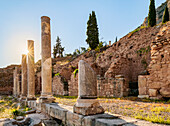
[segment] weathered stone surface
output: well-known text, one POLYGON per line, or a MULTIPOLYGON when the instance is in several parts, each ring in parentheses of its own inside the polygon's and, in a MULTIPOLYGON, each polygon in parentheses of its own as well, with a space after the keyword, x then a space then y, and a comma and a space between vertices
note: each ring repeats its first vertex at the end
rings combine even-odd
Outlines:
POLYGON ((28 40, 28 52, 29 50, 28 57, 28 62, 27 66, 28 70, 27 74, 28 80, 28 90, 27 94, 28 92, 27 96, 27 100, 35 99, 35 78, 34 63, 34 41, 32 40, 28 40))
POLYGON ((27 62, 26 61, 27 55, 23 54, 22 57, 22 81, 21 92, 21 96, 22 98, 26 98, 27 94, 27 62))
POLYGON ((96 121, 95 126, 121 126, 126 124, 128 123, 124 120, 120 119, 112 119, 114 120, 106 119, 96 119, 96 121))
POLYGON ((149 95, 151 99, 160 99, 163 97, 170 97, 170 90, 168 89, 169 87, 170 81, 170 69, 169 65, 170 61, 170 54, 169 56, 170 49, 169 36, 170 22, 167 22, 160 30, 156 36, 156 40, 151 43, 151 61, 148 67, 148 72, 149 70, 150 75, 144 76, 139 76, 139 95, 149 95), (146 76, 146 82, 145 79, 144 79, 146 76), (143 77, 143 81, 142 79, 143 77))
POLYGON ((149 95, 138 95, 138 98, 149 98, 149 95))
POLYGON ((97 80, 96 75, 92 68, 86 63, 82 60, 80 60, 79 63, 78 81, 79 91, 79 98, 96 98, 97 96, 97 80))
POLYGON ((161 88, 160 93, 163 97, 170 97, 170 88, 163 88, 165 87, 161 88))
POLYGON ((73 113, 69 111, 68 111, 66 115, 67 121, 66 119, 66 124, 70 126, 75 126, 73 125, 77 126, 81 126, 82 124, 82 120, 84 116, 82 115, 78 115, 80 114, 73 113))
POLYGON ((41 114, 30 114, 26 116, 28 117, 26 118, 30 118, 31 120, 31 124, 28 126, 41 126, 42 120, 49 119, 49 117, 45 115, 41 114))
POLYGON ((149 89, 149 96, 152 97, 156 97, 158 93, 159 92, 155 89, 149 89))
POLYGON ((54 120, 43 120, 42 123, 42 125, 47 126, 61 126, 54 120))
POLYGON ((80 60, 79 63, 78 84, 79 90, 79 95, 76 104, 74 106, 73 111, 76 113, 84 115, 92 115, 102 113, 104 113, 104 109, 100 105, 96 98, 97 98, 97 80, 96 75, 92 68, 86 63, 82 60, 80 60))
POLYGON ((82 126, 91 126, 95 125, 95 120, 98 119, 102 119, 100 118, 107 119, 115 119, 119 117, 117 116, 110 115, 106 113, 104 114, 100 114, 89 116, 85 116, 82 121, 82 126))
POLYGON ((20 121, 24 119, 24 117, 23 116, 19 116, 15 118, 17 119, 15 120, 20 121))
POLYGON ((49 109, 49 113, 47 113, 51 116, 60 120, 62 120, 63 123, 66 124, 66 116, 67 110, 63 108, 62 108, 57 104, 59 103, 52 103, 48 105, 50 110, 49 109))
POLYGON ((129 84, 127 80, 128 79, 122 78, 120 78, 124 76, 120 75, 117 75, 117 77, 115 78, 106 78, 98 76, 97 79, 97 90, 98 96, 105 97, 124 97, 128 96, 129 92, 129 84))
POLYGON ((79 114, 86 115, 93 115, 97 114, 104 113, 104 109, 103 108, 100 104, 97 99, 78 99, 77 102, 74 107, 73 111, 79 114))
POLYGON ((52 96, 52 67, 51 50, 51 39, 50 22, 50 18, 46 16, 42 16, 41 19, 41 44, 42 50, 41 48, 42 61, 41 59, 42 71, 41 73, 42 77, 42 91, 40 99, 41 101, 39 102, 46 102, 48 100, 49 103, 53 101, 55 99, 52 96))
MULTIPOLYGON (((146 76, 141 75, 139 76, 138 77, 138 87, 141 88, 148 86, 147 85, 147 81, 146 76)), ((140 94, 140 93, 139 92, 139 94, 140 94)))

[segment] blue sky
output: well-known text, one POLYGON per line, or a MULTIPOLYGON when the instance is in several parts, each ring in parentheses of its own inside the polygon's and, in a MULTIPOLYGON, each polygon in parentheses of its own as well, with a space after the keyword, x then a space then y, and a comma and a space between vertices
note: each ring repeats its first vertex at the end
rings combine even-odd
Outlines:
MULTIPOLYGON (((149 4, 150 0, 0 0, 0 17, 1 15, 0 24, 0 56, 1 58, 0 63, 0 67, 4 67, 11 64, 21 64, 21 56, 27 48, 27 40, 35 40, 35 62, 41 58, 40 51, 41 53, 41 28, 40 30, 41 23, 40 16, 49 16, 51 19, 51 31, 52 35, 51 40, 52 47, 55 43, 56 37, 58 36, 61 38, 62 44, 65 48, 65 53, 71 53, 76 49, 80 47, 88 47, 85 41, 86 37, 86 30, 88 18, 92 10, 96 12, 97 19, 98 23, 99 33, 99 38, 108 43, 110 39, 113 43, 117 35, 118 39, 122 37, 140 25, 144 20, 148 13, 149 9, 149 4)), ((156 0, 156 7, 162 4, 165 0, 156 0)))

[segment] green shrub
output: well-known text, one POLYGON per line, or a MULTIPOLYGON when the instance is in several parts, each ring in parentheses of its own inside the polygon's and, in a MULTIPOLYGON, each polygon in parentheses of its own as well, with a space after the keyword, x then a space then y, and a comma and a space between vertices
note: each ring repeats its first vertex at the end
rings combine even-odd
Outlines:
POLYGON ((55 74, 55 76, 60 76, 60 73, 56 73, 58 74, 55 74))
POLYGON ((24 116, 25 114, 21 111, 17 109, 13 109, 12 112, 13 118, 16 118, 18 116, 24 116))
POLYGON ((78 69, 75 69, 73 73, 74 73, 74 77, 75 79, 77 72, 78 74, 78 69))

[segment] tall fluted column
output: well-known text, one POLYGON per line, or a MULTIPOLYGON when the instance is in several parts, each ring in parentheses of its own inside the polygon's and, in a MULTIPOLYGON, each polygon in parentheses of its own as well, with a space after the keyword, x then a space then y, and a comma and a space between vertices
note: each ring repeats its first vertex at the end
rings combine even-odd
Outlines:
POLYGON ((21 98, 24 99, 26 98, 27 94, 27 64, 26 60, 27 56, 28 55, 24 54, 22 56, 22 83, 21 94, 21 98))
POLYGON ((41 19, 41 48, 42 46, 41 50, 41 54, 42 58, 41 63, 42 69, 41 73, 42 77, 42 91, 40 99, 53 99, 52 94, 52 67, 51 50, 51 39, 50 22, 50 18, 46 16, 42 16, 41 19))
POLYGON ((27 96, 27 100, 34 99, 35 99, 35 77, 34 62, 34 41, 32 40, 28 40, 28 52, 29 50, 28 57, 28 63, 27 65, 28 71, 27 75, 28 79, 27 77, 28 81, 28 90, 27 94, 28 92, 27 96))

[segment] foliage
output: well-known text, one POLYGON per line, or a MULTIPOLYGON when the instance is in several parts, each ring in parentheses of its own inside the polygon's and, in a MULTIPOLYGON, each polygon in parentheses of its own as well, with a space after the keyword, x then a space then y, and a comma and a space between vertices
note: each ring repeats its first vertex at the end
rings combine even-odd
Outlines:
POLYGON ((60 40, 59 36, 57 36, 56 42, 56 46, 55 44, 53 50, 53 55, 55 59, 57 55, 57 53, 59 57, 63 57, 64 47, 61 46, 61 38, 60 40))
POLYGON ((98 46, 99 42, 99 36, 97 23, 96 16, 94 11, 91 12, 93 13, 89 15, 89 19, 87 23, 87 30, 86 35, 87 33, 87 38, 86 41, 88 45, 89 43, 89 46, 92 50, 96 48, 98 46))
POLYGON ((98 46, 94 49, 96 50, 94 51, 99 52, 102 47, 104 47, 104 45, 102 45, 106 42, 101 42, 103 41, 99 42, 98 46))
POLYGON ((117 35, 115 41, 116 43, 117 41, 117 35))
POLYGON ((152 27, 156 25, 156 15, 155 4, 155 0, 150 0, 149 12, 148 17, 148 26, 152 27))
POLYGON ((82 54, 88 51, 86 49, 85 47, 81 47, 80 49, 75 49, 75 50, 72 55, 73 57, 74 55, 74 57, 82 54))
POLYGON ((135 33, 142 29, 147 28, 144 26, 139 26, 139 27, 129 33, 128 37, 130 37, 135 33))
POLYGON ((162 23, 167 23, 165 22, 169 21, 169 12, 167 6, 166 6, 164 11, 162 23))
POLYGON ((140 48, 140 49, 136 51, 138 52, 136 52, 138 56, 144 55, 148 54, 148 53, 150 50, 150 46, 149 46, 145 48, 140 48))
POLYGON ((58 74, 55 74, 55 76, 60 76, 60 73, 56 73, 58 74))
POLYGON ((78 74, 78 69, 75 69, 73 73, 74 73, 74 77, 75 79, 77 72, 78 74))

